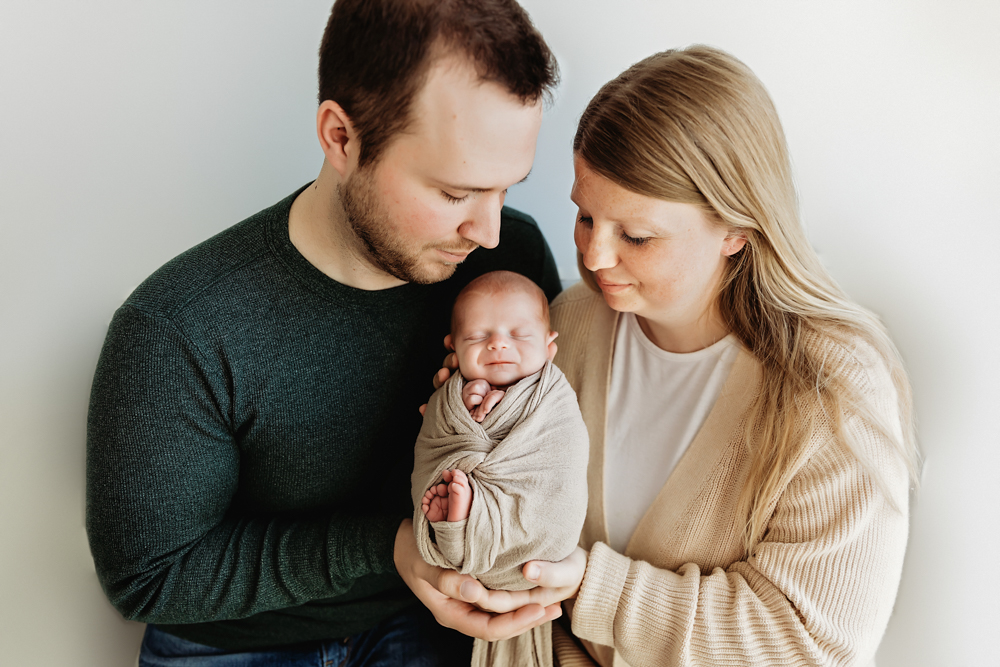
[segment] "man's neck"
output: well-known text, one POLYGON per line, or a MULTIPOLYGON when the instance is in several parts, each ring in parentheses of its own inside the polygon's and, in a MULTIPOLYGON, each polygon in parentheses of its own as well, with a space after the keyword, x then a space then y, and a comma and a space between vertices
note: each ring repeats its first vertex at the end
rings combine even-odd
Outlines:
POLYGON ((404 284, 401 280, 378 269, 367 260, 359 240, 347 222, 337 194, 337 173, 325 164, 317 180, 296 197, 289 214, 289 233, 291 242, 307 261, 333 280, 345 285, 369 291, 386 289, 404 284))

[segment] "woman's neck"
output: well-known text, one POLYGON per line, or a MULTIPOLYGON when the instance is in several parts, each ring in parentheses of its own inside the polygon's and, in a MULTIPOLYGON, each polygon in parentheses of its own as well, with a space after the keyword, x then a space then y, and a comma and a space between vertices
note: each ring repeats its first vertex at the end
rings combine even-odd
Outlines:
POLYGON ((636 315, 640 328, 650 341, 663 350, 674 353, 690 353, 709 347, 728 335, 730 331, 714 308, 703 316, 688 322, 664 322, 636 315))

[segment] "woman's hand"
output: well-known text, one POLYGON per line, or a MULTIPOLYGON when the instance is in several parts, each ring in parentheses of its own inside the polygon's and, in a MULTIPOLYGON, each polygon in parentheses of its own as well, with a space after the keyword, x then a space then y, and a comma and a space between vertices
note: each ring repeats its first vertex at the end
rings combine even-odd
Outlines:
POLYGON ((525 578, 536 584, 537 588, 521 591, 503 591, 486 589, 482 584, 470 577, 468 581, 461 584, 462 599, 472 603, 481 609, 499 613, 503 613, 525 608, 531 605, 540 605, 547 608, 568 599, 575 598, 579 590, 588 560, 588 552, 578 546, 573 553, 560 562, 530 561, 521 569, 525 578))
POLYGON ((494 641, 519 635, 541 624, 558 618, 562 612, 558 600, 547 605, 531 602, 507 609, 502 613, 490 613, 475 606, 469 596, 478 598, 485 589, 479 582, 467 575, 429 565, 420 556, 413 532, 412 522, 408 519, 402 522, 397 532, 394 549, 394 559, 397 570, 405 582, 423 604, 429 609, 440 624, 473 637, 494 641))

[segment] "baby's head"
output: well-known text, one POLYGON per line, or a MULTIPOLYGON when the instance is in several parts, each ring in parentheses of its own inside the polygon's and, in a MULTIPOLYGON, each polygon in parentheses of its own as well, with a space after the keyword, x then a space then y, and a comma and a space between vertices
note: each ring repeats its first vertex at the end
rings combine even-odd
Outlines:
POLYGON ((468 380, 484 379, 494 386, 508 386, 541 369, 556 353, 554 341, 558 333, 550 331, 548 302, 543 291, 530 279, 509 271, 494 271, 476 278, 460 292, 453 307, 451 333, 445 340, 446 346, 455 351, 462 375, 468 380))

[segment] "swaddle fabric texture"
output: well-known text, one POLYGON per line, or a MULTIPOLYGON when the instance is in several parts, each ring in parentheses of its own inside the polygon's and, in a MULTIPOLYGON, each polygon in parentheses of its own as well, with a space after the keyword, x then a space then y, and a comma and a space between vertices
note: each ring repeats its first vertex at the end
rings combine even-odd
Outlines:
MULTIPOLYGON (((465 380, 458 372, 430 398, 416 446, 411 488, 415 510, 413 522, 418 549, 428 563, 472 575, 490 589, 521 590, 533 587, 521 574, 521 567, 529 560, 559 561, 569 555, 578 544, 588 501, 586 477, 590 441, 573 391, 560 369, 548 361, 540 371, 513 384, 481 424, 474 421, 461 400, 465 380), (468 519, 461 522, 429 522, 421 509, 421 500, 429 488, 443 481, 442 472, 447 469, 459 469, 467 473, 474 496, 468 519)), ((473 665, 551 665, 551 643, 548 625, 508 641, 488 643, 477 639, 473 655, 473 665)))

